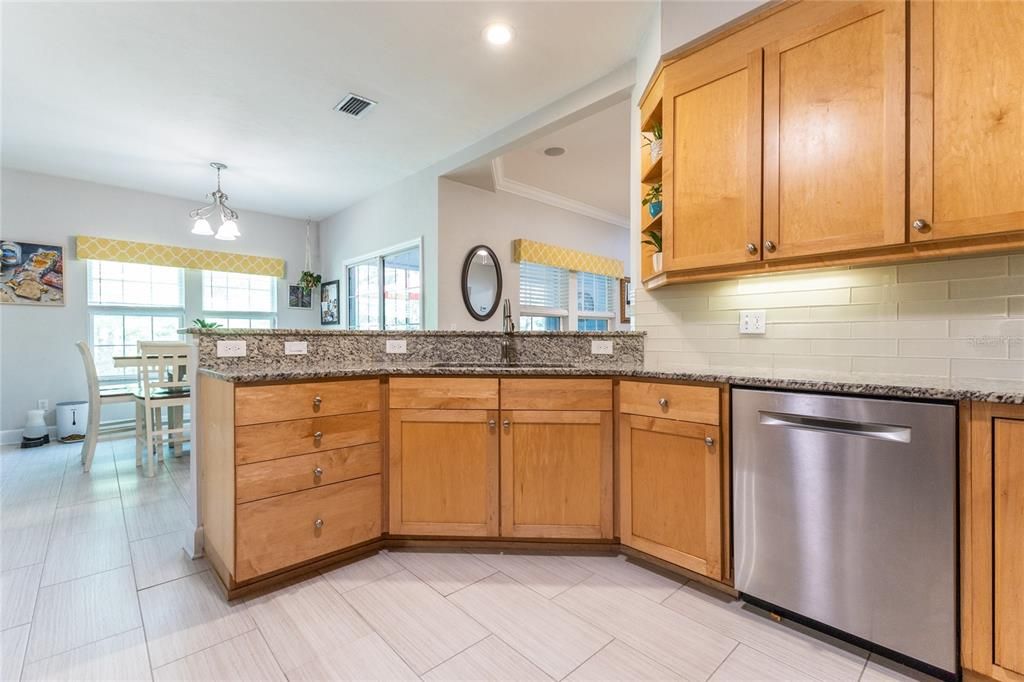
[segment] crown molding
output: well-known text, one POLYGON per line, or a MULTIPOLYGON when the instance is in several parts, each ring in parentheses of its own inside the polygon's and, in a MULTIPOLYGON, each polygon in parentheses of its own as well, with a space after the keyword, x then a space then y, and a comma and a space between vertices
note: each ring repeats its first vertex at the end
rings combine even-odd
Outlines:
POLYGON ((538 187, 511 179, 505 176, 501 157, 496 157, 491 163, 495 189, 513 194, 542 203, 608 223, 627 230, 631 227, 628 218, 574 199, 542 189, 538 187))

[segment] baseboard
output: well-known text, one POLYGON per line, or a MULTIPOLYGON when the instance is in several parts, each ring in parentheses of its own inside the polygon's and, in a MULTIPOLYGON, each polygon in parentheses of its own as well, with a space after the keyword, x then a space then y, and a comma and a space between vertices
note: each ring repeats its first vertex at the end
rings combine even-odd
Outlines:
MULTIPOLYGON (((134 431, 135 425, 134 419, 119 420, 106 422, 101 423, 100 430, 99 439, 102 440, 126 433, 134 431)), ((18 429, 0 430, 0 445, 16 445, 21 443, 23 435, 23 429, 18 429)), ((56 426, 48 426, 48 433, 52 442, 56 442, 56 426)))

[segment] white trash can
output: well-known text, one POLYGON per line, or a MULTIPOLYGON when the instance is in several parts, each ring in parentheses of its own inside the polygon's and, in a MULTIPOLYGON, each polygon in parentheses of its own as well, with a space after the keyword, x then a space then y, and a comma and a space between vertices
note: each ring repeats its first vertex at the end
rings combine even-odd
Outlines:
POLYGON ((88 421, 88 401, 68 401, 56 403, 56 434, 58 439, 65 443, 81 441, 85 438, 88 421))

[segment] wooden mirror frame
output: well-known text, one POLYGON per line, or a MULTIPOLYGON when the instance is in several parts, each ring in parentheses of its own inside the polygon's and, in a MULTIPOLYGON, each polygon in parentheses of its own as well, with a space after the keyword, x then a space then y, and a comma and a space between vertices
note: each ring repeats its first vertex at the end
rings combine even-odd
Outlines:
POLYGON ((488 246, 482 244, 473 247, 468 253, 463 264, 461 276, 461 283, 462 297, 467 310, 473 318, 479 321, 489 320, 495 313, 502 294, 503 283, 500 263, 492 249, 488 246), (469 272, 474 256, 481 250, 485 250, 494 261, 496 276, 496 283, 495 298, 487 314, 483 315, 475 311, 470 300, 467 284, 469 272))

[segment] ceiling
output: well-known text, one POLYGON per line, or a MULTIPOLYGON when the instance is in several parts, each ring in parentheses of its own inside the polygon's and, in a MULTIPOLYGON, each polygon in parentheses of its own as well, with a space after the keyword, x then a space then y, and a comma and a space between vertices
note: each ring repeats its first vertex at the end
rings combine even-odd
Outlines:
POLYGON ((632 59, 642 30, 657 8, 652 2, 290 2, 2 3, 3 159, 4 166, 200 200, 213 188, 214 176, 208 161, 225 162, 224 187, 236 207, 295 217, 322 218, 503 128, 560 97, 599 78, 632 59), (350 90, 381 103, 360 119, 352 119, 331 109, 350 90), (515 26, 516 40, 501 50, 482 41, 482 27, 498 19, 515 26))
POLYGON ((495 180, 499 190, 504 182, 511 181, 516 185, 512 191, 535 188, 582 205, 582 210, 591 207, 598 210, 592 212, 596 217, 602 214, 619 217, 619 224, 628 225, 630 197, 630 102, 625 100, 512 150, 501 157, 501 176, 495 180), (546 156, 543 151, 550 147, 560 147, 566 150, 562 156, 546 156))

